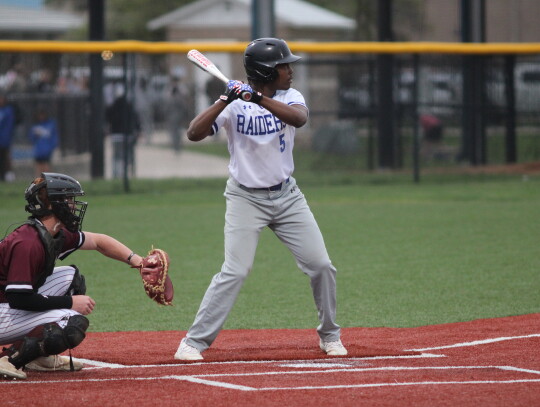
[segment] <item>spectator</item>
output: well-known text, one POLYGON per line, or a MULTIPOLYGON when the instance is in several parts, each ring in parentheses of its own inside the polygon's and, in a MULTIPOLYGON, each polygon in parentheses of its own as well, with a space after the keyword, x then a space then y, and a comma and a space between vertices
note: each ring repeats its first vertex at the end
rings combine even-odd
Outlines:
POLYGON ((140 122, 132 103, 127 100, 123 88, 120 84, 116 89, 116 97, 113 103, 106 110, 106 119, 109 125, 109 131, 111 138, 113 149, 113 177, 120 177, 123 173, 124 163, 134 174, 134 149, 140 130, 140 122), (127 143, 127 156, 125 155, 124 144, 125 140, 127 143))
POLYGON ((15 112, 14 107, 7 102, 7 97, 4 93, 0 93, 0 181, 4 181, 11 182, 15 180, 15 176, 12 170, 11 159, 10 155, 11 151, 11 146, 15 125, 15 112))
POLYGON ((45 69, 40 70, 38 80, 36 86, 36 91, 39 93, 47 93, 55 91, 55 87, 52 73, 49 69, 45 68, 45 69))
POLYGON ((442 141, 442 134, 443 128, 442 123, 440 119, 433 115, 428 114, 424 114, 420 116, 420 123, 422 127, 424 135, 424 139, 430 142, 434 142, 436 143, 442 141))
POLYGON ((183 128, 186 127, 187 111, 188 106, 187 104, 188 92, 184 84, 181 83, 180 77, 174 76, 172 79, 172 83, 166 102, 166 113, 167 125, 173 148, 176 152, 180 151, 182 142, 181 137, 183 128))
POLYGON ((6 90, 12 93, 16 93, 25 92, 27 88, 27 81, 23 66, 19 63, 17 63, 6 73, 7 79, 7 86, 6 90))
POLYGON ((153 133, 153 102, 147 79, 143 77, 138 81, 138 86, 135 91, 135 109, 140 119, 142 136, 147 144, 150 144, 153 133))
POLYGON ((28 136, 34 147, 33 153, 35 165, 35 172, 37 177, 44 172, 51 172, 51 167, 50 163, 54 151, 58 145, 59 138, 57 128, 57 124, 55 119, 50 117, 45 107, 43 106, 39 106, 35 115, 35 120, 29 131, 28 136))

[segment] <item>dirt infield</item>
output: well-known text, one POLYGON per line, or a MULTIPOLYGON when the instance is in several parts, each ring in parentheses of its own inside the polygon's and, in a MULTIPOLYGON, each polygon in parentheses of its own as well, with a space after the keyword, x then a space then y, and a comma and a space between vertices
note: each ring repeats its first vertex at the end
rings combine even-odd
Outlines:
POLYGON ((0 381, 2 405, 33 406, 180 406, 361 406, 540 406, 540 314, 519 316, 413 328, 344 328, 342 339, 349 351, 346 357, 328 357, 319 350, 315 330, 226 330, 221 333, 213 347, 204 353, 205 361, 180 363, 172 358, 185 331, 142 332, 89 333, 87 339, 72 354, 86 363, 83 371, 74 373, 62 372, 47 373, 29 372, 27 381, 0 381))

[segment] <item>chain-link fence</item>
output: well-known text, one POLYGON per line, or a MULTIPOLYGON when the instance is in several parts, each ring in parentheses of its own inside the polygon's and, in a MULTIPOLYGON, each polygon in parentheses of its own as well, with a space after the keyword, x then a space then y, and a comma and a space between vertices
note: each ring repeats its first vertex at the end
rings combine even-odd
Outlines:
MULTIPOLYGON (((310 110, 310 124, 299 130, 297 140, 297 166, 299 170, 322 170, 370 171, 380 168, 385 148, 392 151, 391 169, 405 169, 540 161, 540 57, 533 52, 512 54, 481 52, 477 54, 442 51, 390 53, 333 51, 327 43, 317 51, 317 43, 304 47, 290 43, 292 50, 303 57, 294 67, 294 87, 303 92, 310 110), (382 131, 391 133, 390 144, 381 143, 382 131), (389 65, 391 76, 381 74, 382 63, 389 65), (382 83, 390 84, 385 93, 381 93, 382 83), (386 121, 392 123, 390 127, 380 125, 386 121), (391 56, 383 61, 381 55, 391 56)), ((223 84, 215 84, 212 77, 188 63, 183 52, 132 52, 133 64, 128 67, 123 61, 123 53, 103 53, 103 105, 105 110, 104 135, 116 134, 114 102, 126 97, 133 110, 133 132, 139 136, 138 142, 150 144, 165 140, 166 148, 178 148, 173 137, 181 137, 190 119, 219 96, 223 84), (174 136, 174 127, 182 130, 174 136)), ((91 159, 90 124, 93 119, 89 87, 90 73, 88 52, 9 52, 0 50, 0 87, 17 107, 19 118, 11 149, 12 159, 18 167, 31 166, 32 147, 27 135, 38 107, 45 107, 58 124, 60 142, 56 157, 66 161, 75 156, 77 164, 91 159)), ((233 50, 219 49, 219 43, 210 52, 227 76, 244 79, 241 54, 242 44, 233 50)))

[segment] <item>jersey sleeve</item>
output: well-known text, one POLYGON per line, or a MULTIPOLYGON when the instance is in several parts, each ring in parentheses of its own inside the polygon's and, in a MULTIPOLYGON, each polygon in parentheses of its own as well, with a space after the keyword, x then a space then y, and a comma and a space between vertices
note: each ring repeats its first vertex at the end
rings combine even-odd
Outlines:
POLYGON ((293 88, 291 88, 286 92, 285 97, 287 99, 283 101, 289 105, 300 105, 305 107, 308 108, 306 104, 304 96, 297 90, 293 88))
POLYGON ((216 119, 212 126, 213 135, 217 134, 220 128, 224 127, 227 123, 232 111, 233 111, 232 107, 233 107, 235 103, 239 103, 239 101, 234 101, 228 105, 227 106, 220 114, 216 119))
POLYGON ((63 250, 58 257, 60 260, 64 260, 66 258, 72 253, 81 247, 85 240, 84 232, 76 231, 78 232, 70 232, 64 229, 65 240, 64 243, 63 250))

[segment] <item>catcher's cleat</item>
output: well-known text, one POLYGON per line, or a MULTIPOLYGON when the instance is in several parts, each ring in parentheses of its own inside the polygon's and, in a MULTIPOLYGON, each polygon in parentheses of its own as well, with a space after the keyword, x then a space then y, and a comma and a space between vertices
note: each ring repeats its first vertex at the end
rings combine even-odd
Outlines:
POLYGON ((0 377, 3 377, 7 379, 13 379, 13 380, 17 379, 21 380, 28 379, 26 374, 22 369, 17 369, 9 360, 9 356, 4 356, 0 358, 0 377))
MULTIPOLYGON (((26 370, 43 371, 49 372, 56 371, 71 371, 70 360, 69 356, 55 355, 44 357, 40 357, 26 364, 26 370)), ((83 367, 83 363, 73 358, 73 371, 80 371, 83 367)))
POLYGON ((174 358, 178 360, 201 360, 204 358, 199 351, 195 347, 191 346, 186 343, 186 338, 183 338, 176 353, 175 352, 174 358))
POLYGON ((320 343, 320 347, 327 355, 332 356, 342 356, 347 355, 347 351, 346 349, 341 342, 341 340, 326 342, 325 342, 321 340, 320 343))

